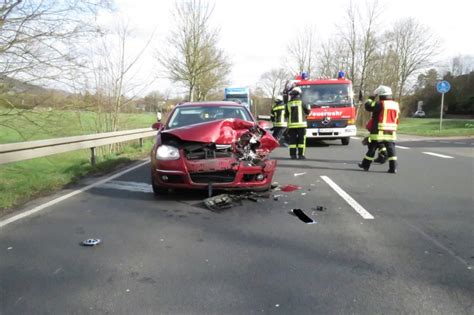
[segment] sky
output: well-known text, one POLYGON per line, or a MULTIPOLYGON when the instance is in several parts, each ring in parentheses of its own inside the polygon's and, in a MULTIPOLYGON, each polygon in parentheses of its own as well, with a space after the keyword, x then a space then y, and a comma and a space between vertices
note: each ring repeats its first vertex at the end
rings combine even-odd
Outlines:
MULTIPOLYGON (((336 31, 336 25, 341 22, 350 0, 331 0, 327 1, 305 0, 290 1, 272 0, 212 0, 208 2, 215 5, 211 23, 220 29, 219 47, 224 49, 233 66, 229 78, 232 86, 254 86, 264 72, 283 66, 287 45, 298 32, 307 25, 315 27, 319 41, 331 37, 336 31)), ((430 28, 441 41, 440 53, 436 58, 439 62, 460 54, 474 55, 474 41, 470 33, 472 29, 471 21, 474 10, 474 1, 468 0, 432 1, 428 0, 378 0, 383 10, 379 22, 381 28, 389 27, 396 20, 407 17, 413 17, 430 28)), ((175 0, 116 0, 116 11, 112 14, 104 14, 101 18, 102 23, 107 24, 117 20, 119 16, 126 18, 132 28, 131 39, 132 50, 142 48, 153 32, 153 40, 142 60, 136 79, 148 85, 143 91, 145 94, 154 90, 163 91, 167 89, 179 93, 169 81, 164 79, 154 56, 162 47, 174 23, 170 13, 175 4, 175 0), (158 78, 149 84, 151 78, 158 78)), ((354 4, 363 10, 366 1, 353 0, 354 4)))

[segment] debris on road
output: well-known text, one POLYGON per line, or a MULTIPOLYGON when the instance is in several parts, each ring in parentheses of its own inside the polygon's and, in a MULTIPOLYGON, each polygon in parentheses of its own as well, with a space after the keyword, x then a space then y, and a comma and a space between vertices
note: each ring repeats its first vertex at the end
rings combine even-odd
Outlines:
POLYGON ((321 211, 321 212, 327 210, 327 208, 323 206, 319 206, 311 208, 312 210, 321 211))
POLYGON ((295 215, 297 217, 302 221, 307 224, 316 224, 316 221, 315 221, 306 215, 304 211, 301 209, 291 209, 291 214, 295 215))
POLYGON ((302 192, 301 194, 302 196, 306 195, 306 192, 302 192))
POLYGON ((100 239, 86 239, 88 240, 84 240, 81 244, 84 246, 89 246, 89 247, 98 245, 101 241, 100 239))
POLYGON ((306 174, 306 172, 301 172, 303 173, 294 173, 295 178, 297 176, 301 176, 306 174))
POLYGON ((221 194, 221 195, 210 197, 204 200, 204 203, 207 208, 211 210, 221 210, 225 209, 230 208, 232 207, 234 202, 232 198, 227 194, 221 194))
POLYGON ((274 201, 278 201, 279 199, 282 195, 273 195, 273 199, 274 201))
POLYGON ((287 185, 281 188, 281 191, 288 192, 290 192, 301 189, 301 187, 300 186, 289 184, 291 185, 287 185))
POLYGON ((14 248, 10 246, 10 247, 7 248, 7 250, 10 250, 14 248))
POLYGON ((235 194, 236 195, 230 194, 223 194, 208 198, 204 199, 204 204, 209 210, 216 211, 227 209, 233 207, 237 205, 241 205, 243 200, 248 200, 254 202, 259 202, 259 198, 263 198, 268 199, 271 197, 271 193, 267 193, 245 192, 247 193, 235 194))

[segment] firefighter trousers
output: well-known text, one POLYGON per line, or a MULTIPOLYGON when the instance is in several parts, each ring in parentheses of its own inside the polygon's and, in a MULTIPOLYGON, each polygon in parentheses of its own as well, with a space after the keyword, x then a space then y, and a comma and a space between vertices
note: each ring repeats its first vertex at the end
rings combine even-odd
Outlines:
POLYGON ((306 141, 306 128, 290 128, 288 129, 289 139, 289 149, 290 157, 296 157, 298 152, 298 156, 302 157, 305 153, 306 141))
POLYGON ((273 134, 272 134, 275 139, 279 141, 280 145, 283 145, 285 141, 283 135, 286 129, 286 127, 273 127, 273 134))
POLYGON ((365 170, 369 169, 371 164, 374 160, 375 154, 381 143, 386 148, 389 164, 389 172, 396 172, 397 166, 397 160, 395 148, 395 143, 392 141, 376 141, 372 140, 368 145, 368 150, 363 160, 361 165, 365 170))

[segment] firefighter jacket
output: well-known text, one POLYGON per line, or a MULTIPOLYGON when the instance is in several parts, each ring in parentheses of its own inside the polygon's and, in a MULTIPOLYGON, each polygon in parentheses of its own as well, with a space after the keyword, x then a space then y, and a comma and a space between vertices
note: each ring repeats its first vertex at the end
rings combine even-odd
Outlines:
POLYGON ((288 124, 288 128, 307 128, 307 122, 306 118, 310 111, 309 106, 304 106, 301 99, 295 99, 288 102, 285 109, 285 114, 287 118, 288 124))
POLYGON ((392 100, 382 100, 378 102, 370 98, 365 104, 365 109, 372 113, 371 123, 367 125, 370 132, 369 139, 379 141, 392 141, 396 140, 396 134, 397 128, 399 121, 399 117, 400 111, 398 103, 392 100))
POLYGON ((271 112, 271 116, 274 128, 275 127, 287 127, 287 123, 285 115, 285 106, 282 102, 281 104, 275 104, 272 109, 271 112))

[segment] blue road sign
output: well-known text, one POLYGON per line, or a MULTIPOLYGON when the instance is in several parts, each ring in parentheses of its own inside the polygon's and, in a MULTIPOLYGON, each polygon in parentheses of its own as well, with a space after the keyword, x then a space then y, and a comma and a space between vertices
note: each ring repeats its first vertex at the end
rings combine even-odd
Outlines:
POLYGON ((438 92, 441 93, 446 93, 450 90, 451 86, 449 82, 444 80, 439 82, 438 82, 436 86, 438 92))

